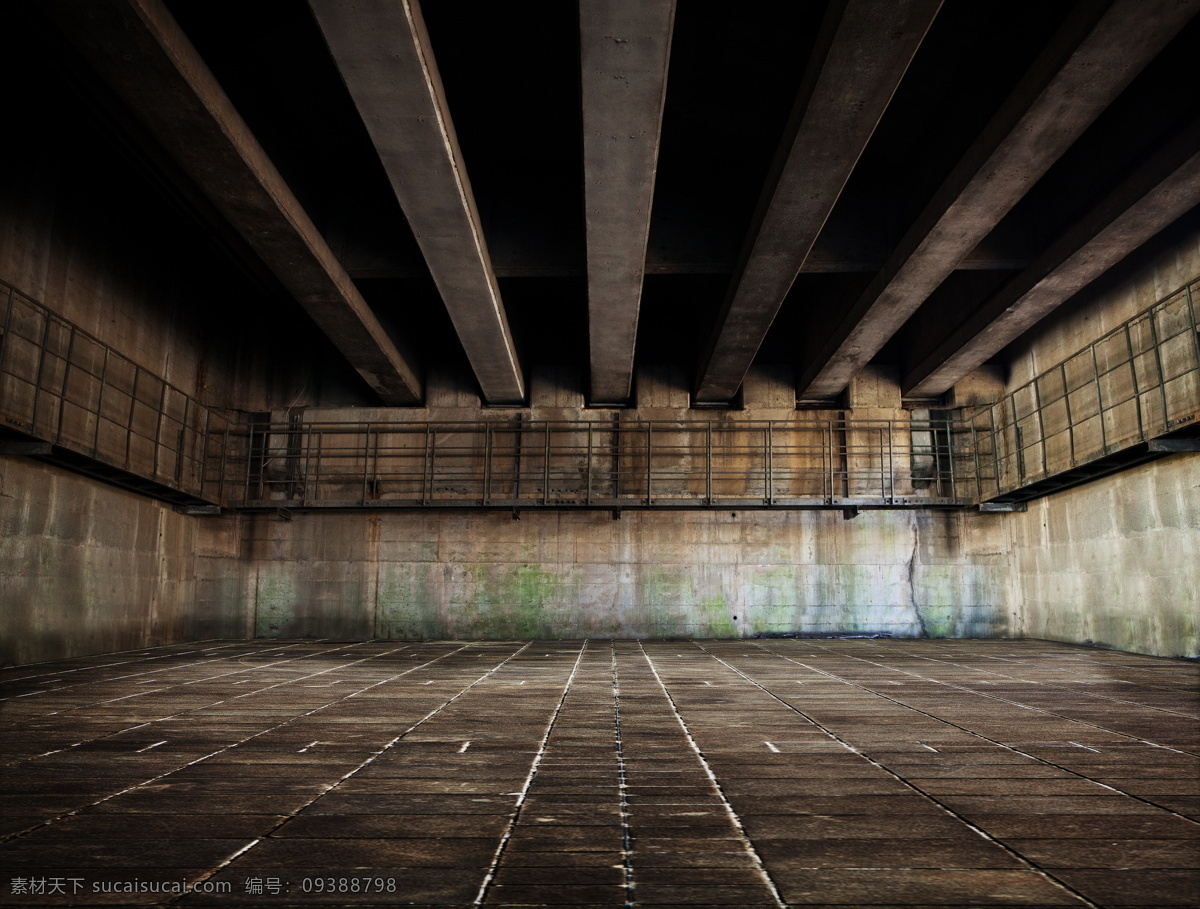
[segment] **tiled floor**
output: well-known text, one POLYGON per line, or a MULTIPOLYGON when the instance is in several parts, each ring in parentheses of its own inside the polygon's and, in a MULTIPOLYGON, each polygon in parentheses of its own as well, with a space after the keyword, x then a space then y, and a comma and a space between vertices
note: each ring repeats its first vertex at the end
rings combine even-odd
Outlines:
POLYGON ((696 906, 1200 906, 1200 668, 1196 664, 1039 642, 980 641, 748 640, 720 642, 349 643, 229 642, 168 647, 5 670, 2 696, 3 834, 0 902, 10 904, 149 905, 696 906))

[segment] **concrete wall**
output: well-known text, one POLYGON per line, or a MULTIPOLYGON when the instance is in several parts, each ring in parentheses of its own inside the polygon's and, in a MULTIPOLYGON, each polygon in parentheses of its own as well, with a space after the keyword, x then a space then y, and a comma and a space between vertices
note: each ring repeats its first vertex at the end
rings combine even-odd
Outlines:
MULTIPOLYGON (((1014 559, 1013 581, 1021 615, 1019 633, 1029 637, 1100 644, 1126 650, 1169 656, 1200 656, 1200 456, 1176 455, 1032 502, 1027 514, 1011 516, 1008 522, 1014 559)), ((1032 378, 1200 275, 1200 235, 1197 231, 1177 245, 1084 295, 1021 344, 1012 371, 1010 388, 1032 378)))
POLYGON ((1163 656, 1200 656, 1200 456, 1174 455, 1087 485, 1035 501, 1026 514, 1008 516, 1014 560, 1013 570, 1021 616, 1018 632, 1021 636, 1071 642, 1084 642, 1163 656))
MULTIPOLYGON (((169 201, 179 190, 164 189, 113 139, 109 122, 49 74, 25 91, 9 93, 8 133, 24 137, 0 146, 0 278, 160 377, 211 406, 263 410, 286 405, 306 395, 347 404, 368 403, 369 390, 299 308, 269 277, 254 277, 227 254, 221 235, 230 228, 182 215, 178 203, 169 201)), ((12 59, 0 60, 0 75, 8 74, 12 59)))
POLYGON ((168 505, 23 458, 0 457, 0 665, 25 663, 195 639, 240 636, 244 629, 240 607, 233 599, 210 611, 195 610, 196 575, 215 554, 205 538, 213 535, 196 520, 176 513, 168 505))
POLYGON ((606 512, 523 512, 519 521, 504 513, 305 514, 288 521, 266 516, 244 517, 247 610, 253 613, 255 635, 366 638, 653 636, 738 637, 766 631, 878 631, 900 636, 1002 636, 1010 633, 1013 617, 1007 585, 1007 537, 995 516, 873 511, 846 522, 838 512, 682 512, 626 512, 616 521, 606 512))

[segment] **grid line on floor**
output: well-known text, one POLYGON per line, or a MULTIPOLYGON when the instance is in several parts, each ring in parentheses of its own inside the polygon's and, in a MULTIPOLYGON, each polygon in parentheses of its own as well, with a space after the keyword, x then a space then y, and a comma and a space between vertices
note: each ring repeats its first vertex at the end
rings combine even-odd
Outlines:
POLYGON ((312 905, 713 907, 982 905, 1033 906, 1195 906, 1200 889, 1200 723, 1191 713, 1200 692, 1200 668, 1193 663, 1036 641, 892 640, 651 641, 349 642, 209 641, 0 671, 1 791, 0 905, 106 904, 191 907, 312 905), (189 893, 118 893, 110 888, 134 879, 189 881, 189 893), (337 892, 336 883, 366 876, 392 885, 391 892, 337 892), (108 889, 65 897, 43 891, 55 880, 108 889))

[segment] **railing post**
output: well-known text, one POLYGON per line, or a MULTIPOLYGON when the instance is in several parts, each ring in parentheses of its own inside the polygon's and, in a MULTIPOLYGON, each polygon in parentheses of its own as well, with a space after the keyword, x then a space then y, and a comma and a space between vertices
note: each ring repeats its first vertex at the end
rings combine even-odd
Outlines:
POLYGON ((514 432, 513 483, 512 504, 515 509, 518 504, 520 496, 521 463, 523 448, 523 422, 520 414, 518 414, 516 428, 514 432))
POLYGON ((1105 412, 1102 387, 1100 383, 1100 374, 1096 352, 1096 344, 1094 341, 1090 346, 1091 356, 1093 367, 1094 382, 1097 396, 1097 412, 1100 423, 1102 450, 1104 454, 1108 453, 1107 435, 1104 416, 1105 412))
MULTIPOLYGON (((55 319, 49 311, 43 310, 44 326, 34 393, 33 411, 31 415, 31 426, 35 435, 38 435, 38 421, 47 347, 49 342, 50 327, 55 319)), ((7 337, 7 330, 4 336, 7 337)))
MULTIPOLYGON (((161 437, 168 385, 165 381, 162 381, 159 401, 157 409, 154 442, 154 459, 153 466, 155 479, 160 475, 161 465, 160 451, 161 437)), ((205 429, 205 449, 207 444, 209 428, 208 423, 208 413, 206 410, 205 429)), ((203 486, 204 476, 204 462, 206 458, 206 450, 201 448, 205 455, 201 467, 201 486, 203 486)))
POLYGON ((996 405, 989 405, 989 418, 990 432, 993 449, 993 458, 996 489, 997 496, 1000 492, 1001 486, 1000 441, 996 425, 996 405))
POLYGON ((223 445, 221 454, 220 471, 218 482, 218 502, 223 505, 226 501, 225 492, 228 453, 229 449, 229 439, 231 424, 227 417, 225 419, 226 423, 224 433, 223 445))
POLYGON ((646 504, 648 506, 652 504, 652 422, 647 421, 646 440, 646 504))
POLYGON ((1200 369, 1200 321, 1197 316, 1197 308, 1192 289, 1195 286, 1200 286, 1200 281, 1195 284, 1186 286, 1185 291, 1188 307, 1190 319, 1190 327, 1196 358, 1197 369, 1200 369))
POLYGON ((880 431, 879 443, 880 461, 880 499, 886 502, 887 496, 887 487, 885 475, 885 471, 886 467, 884 451, 883 432, 887 431, 890 435, 891 423, 889 419, 886 423, 886 430, 882 429, 880 431))
POLYGON ((714 505, 713 494, 713 448, 712 425, 712 421, 706 421, 705 451, 706 469, 706 504, 710 505, 714 505))
POLYGON ((304 450, 303 467, 300 499, 302 504, 307 504, 309 499, 309 478, 311 474, 312 454, 312 450, 314 434, 311 427, 304 432, 304 450))
POLYGON ((1065 363, 1059 363, 1059 369, 1063 392, 1063 398, 1066 416, 1068 431, 1069 453, 1070 466, 1075 467, 1076 461, 1074 431, 1074 423, 1071 408, 1067 376, 1065 370, 1065 363))
MULTIPOLYGON (((894 504, 896 497, 896 475, 897 469, 894 449, 895 427, 893 420, 888 420, 887 471, 890 480, 890 493, 887 498, 888 504, 894 504)), ((911 414, 909 426, 911 440, 911 414)), ((910 455, 910 466, 911 464, 911 453, 910 455)))
POLYGON ((547 505, 549 500, 550 482, 551 436, 551 424, 549 420, 545 423, 544 438, 543 490, 542 502, 543 506, 547 505))
POLYGON ((100 386, 97 397, 95 414, 96 420, 92 449, 93 454, 98 453, 98 445, 101 420, 103 419, 102 412, 104 393, 107 381, 107 371, 109 355, 109 349, 105 346, 103 363, 100 377, 100 386))
POLYGON ((322 469, 322 461, 324 449, 324 433, 318 430, 310 429, 310 440, 314 440, 316 445, 316 459, 312 484, 314 491, 313 499, 318 501, 321 497, 322 469))
POLYGON ((176 485, 181 486, 183 482, 183 470, 186 457, 187 444, 188 422, 191 415, 191 398, 184 395, 184 411, 179 439, 176 461, 176 485))
POLYGON ((422 504, 427 506, 431 504, 432 497, 433 477, 434 439, 434 429, 428 423, 425 428, 425 452, 422 491, 422 504))
POLYGON ((493 434, 491 424, 484 422, 484 469, 483 502, 485 506, 491 504, 491 489, 493 446, 493 434))
MULTIPOLYGON (((256 423, 252 418, 248 423, 246 449, 245 487, 248 502, 250 500, 252 485, 254 453, 254 442, 256 423)), ((261 499, 261 475, 259 481, 259 488, 254 490, 254 499, 261 499)), ((177 452, 176 467, 177 474, 181 465, 181 457, 177 452)))
POLYGON ((590 506, 592 503, 592 489, 593 439, 593 423, 589 420, 587 424, 587 444, 586 467, 586 504, 590 506))
POLYGON ((65 414, 65 405, 67 401, 67 390, 68 386, 76 335, 76 328, 71 324, 66 358, 64 364, 64 371, 60 396, 58 426, 55 441, 61 443, 65 414))
POLYGON ((1133 401, 1135 405, 1135 413, 1137 418, 1138 440, 1144 440, 1146 436, 1141 404, 1141 397, 1139 387, 1138 372, 1136 366, 1136 358, 1133 352, 1132 339, 1129 321, 1123 325, 1128 357, 1127 361, 1130 371, 1133 389, 1133 401))
POLYGON ((1041 474, 1044 478, 1048 473, 1048 447, 1044 421, 1044 415, 1038 379, 1040 376, 1034 379, 1032 383, 1037 417, 1038 431, 1042 454, 1042 469, 1041 474))
POLYGON ((12 313, 14 307, 15 289, 12 285, 6 285, 8 290, 7 296, 5 317, 3 328, 3 333, 0 337, 0 375, 5 374, 5 364, 9 350, 8 341, 10 336, 12 313))
POLYGON ((771 505, 773 500, 773 447, 772 422, 768 420, 764 433, 765 461, 765 489, 764 504, 771 505))
MULTIPOLYGON (((944 418, 946 430, 947 450, 947 457, 950 480, 950 498, 957 500, 957 481, 952 436, 951 422, 949 417, 944 418)), ((1045 450, 1045 445, 1043 440, 1043 453, 1045 450)))
MULTIPOLYGON (((371 468, 371 447, 372 429, 370 421, 365 424, 364 438, 363 459, 363 478, 361 488, 361 501, 364 506, 368 500, 368 492, 371 480, 372 473, 371 468)), ((289 431, 292 429, 289 425, 289 431)))
POLYGON ((1156 316, 1162 305, 1160 305, 1152 308, 1149 314, 1149 321, 1156 368, 1157 372, 1159 392, 1162 412, 1162 425, 1164 432, 1169 426, 1169 414, 1166 397, 1166 381, 1163 366, 1156 324, 1156 316))
POLYGON ((129 408, 126 431, 126 444, 125 461, 124 466, 126 470, 130 470, 131 451, 133 432, 133 425, 135 416, 137 401, 137 394, 141 371, 140 367, 135 362, 134 367, 134 378, 131 393, 131 400, 129 408))

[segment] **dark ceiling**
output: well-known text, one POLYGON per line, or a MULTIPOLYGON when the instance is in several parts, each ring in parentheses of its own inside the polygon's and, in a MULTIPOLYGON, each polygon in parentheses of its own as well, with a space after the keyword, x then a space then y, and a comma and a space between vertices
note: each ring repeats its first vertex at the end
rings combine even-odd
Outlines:
MULTIPOLYGON (((636 360, 700 370, 761 214, 779 179, 779 157, 800 130, 810 80, 820 69, 821 28, 852 3, 679 0, 675 9, 637 333, 636 360)), ((522 3, 426 2, 421 9, 521 365, 589 362, 589 322, 579 8, 562 0, 522 3)), ((869 286, 972 148, 1024 87, 1074 18, 1099 18, 1121 4, 1009 0, 946 0, 927 30, 758 348, 756 362, 795 364, 798 372, 869 286)), ((468 363, 416 238, 309 4, 295 0, 250 3, 225 0, 165 0, 168 8, 383 324, 406 339, 420 362, 468 363)), ((1178 21, 1096 116, 988 231, 873 355, 905 376, 925 354, 1074 231, 1089 237, 1114 216, 1108 208, 1147 196, 1175 171, 1176 162, 1150 167, 1164 146, 1182 145, 1179 162, 1196 152, 1200 97, 1196 66, 1200 18, 1175 12, 1178 21), (1140 194, 1113 201, 1114 187, 1149 167, 1140 194)), ((1160 233, 1199 223, 1193 184, 1183 184, 1190 202, 1128 240, 1118 260, 1130 262, 1160 233)), ((1145 13, 1196 4, 1145 2, 1145 13)))

